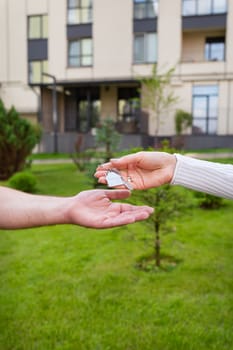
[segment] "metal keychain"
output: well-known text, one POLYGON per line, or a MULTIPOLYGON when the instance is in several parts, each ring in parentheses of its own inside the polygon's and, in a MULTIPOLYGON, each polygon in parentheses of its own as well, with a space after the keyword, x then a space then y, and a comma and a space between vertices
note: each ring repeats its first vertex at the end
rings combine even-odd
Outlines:
POLYGON ((115 169, 108 170, 106 177, 107 183, 109 187, 113 187, 123 185, 128 189, 131 190, 133 190, 133 188, 131 184, 123 179, 119 171, 115 169))

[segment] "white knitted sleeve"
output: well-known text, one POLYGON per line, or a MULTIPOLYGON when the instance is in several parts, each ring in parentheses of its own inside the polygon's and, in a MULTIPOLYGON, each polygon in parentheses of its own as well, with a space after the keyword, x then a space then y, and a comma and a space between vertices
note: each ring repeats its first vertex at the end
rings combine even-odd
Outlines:
POLYGON ((196 159, 178 154, 175 154, 177 162, 174 174, 171 183, 175 185, 179 185, 195 190, 226 198, 233 199, 233 165, 227 164, 223 164, 201 160, 196 159))

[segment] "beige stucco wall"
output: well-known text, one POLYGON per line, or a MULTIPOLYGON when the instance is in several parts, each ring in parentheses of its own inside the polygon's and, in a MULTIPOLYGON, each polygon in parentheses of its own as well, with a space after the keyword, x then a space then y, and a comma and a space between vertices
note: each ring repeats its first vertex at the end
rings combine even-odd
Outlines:
POLYGON ((67 52, 66 29, 66 0, 49 0, 48 9, 49 16, 48 25, 49 37, 48 42, 49 72, 50 74, 55 75, 58 80, 63 80, 66 78, 65 74, 67 63, 67 52))
POLYGON ((175 66, 180 60, 181 46, 181 0, 163 0, 159 2, 159 6, 158 29, 158 64, 163 67, 166 66, 167 68, 175 66))
POLYGON ((229 95, 228 99, 229 103, 228 117, 229 133, 229 134, 233 135, 233 83, 232 79, 229 83, 229 95))
MULTIPOLYGON (((48 13, 48 9, 49 1, 51 0, 41 0, 37 1, 33 0, 27 0, 26 2, 27 14, 29 15, 33 15, 44 14, 48 13)), ((58 3, 61 2, 60 0, 56 2, 58 3)), ((19 1, 15 0, 18 2, 20 2, 19 1)), ((21 3, 22 1, 22 0, 20 1, 21 3)))
POLYGON ((0 82, 7 81, 8 79, 8 28, 8 18, 6 15, 7 4, 7 0, 0 0, 0 53, 1 51, 0 58, 0 82))
POLYGON ((228 82, 221 82, 219 85, 219 95, 218 102, 219 106, 218 111, 219 111, 218 118, 218 134, 223 135, 226 133, 229 126, 228 125, 228 116, 229 116, 228 112, 228 108, 226 108, 229 102, 228 99, 228 92, 229 86, 228 82))
POLYGON ((182 48, 182 52, 181 61, 184 62, 197 62, 204 61, 204 48, 205 36, 201 33, 184 33, 183 35, 182 48))
POLYGON ((233 30, 233 0, 228 0, 228 7, 227 22, 227 26, 226 45, 226 51, 227 71, 233 73, 233 34, 232 36, 233 30))
POLYGON ((0 0, 0 49, 1 55, 0 70, 0 83, 1 81, 0 97, 3 98, 5 104, 8 109, 13 104, 20 113, 37 113, 37 96, 27 85, 28 74, 27 69, 27 19, 26 14, 27 8, 27 4, 26 0, 0 0))
MULTIPOLYGON (((188 112, 192 112, 192 82, 182 83, 181 81, 179 82, 172 83, 172 87, 175 97, 177 97, 177 101, 172 105, 161 116, 160 120, 161 120, 159 128, 159 135, 165 135, 169 136, 174 134, 175 130, 175 114, 177 109, 182 109, 188 112)), ((153 115, 151 115, 150 120, 149 127, 149 131, 150 135, 154 135, 155 131, 155 124, 153 119, 153 115)), ((190 129, 186 129, 186 133, 190 133, 190 129)))
POLYGON ((219 105, 220 109, 219 114, 219 124, 218 129, 220 134, 226 134, 224 133, 233 134, 233 80, 227 80, 229 81, 221 82, 219 85, 220 94, 219 99, 219 105))
POLYGON ((26 82, 27 74, 27 66, 25 63, 27 60, 27 43, 25 40, 27 27, 25 19, 25 1, 9 0, 0 0, 0 49, 1 54, 0 73, 0 80, 3 82, 10 82, 21 81, 26 82))
POLYGON ((104 118, 111 118, 116 119, 117 113, 117 90, 116 86, 103 86, 102 85, 100 94, 101 104, 101 117, 104 118))
POLYGON ((93 73, 95 78, 116 78, 127 77, 131 75, 132 53, 132 0, 126 0, 111 1, 107 0, 99 0, 94 2, 93 15, 93 28, 94 50, 94 71, 93 73))

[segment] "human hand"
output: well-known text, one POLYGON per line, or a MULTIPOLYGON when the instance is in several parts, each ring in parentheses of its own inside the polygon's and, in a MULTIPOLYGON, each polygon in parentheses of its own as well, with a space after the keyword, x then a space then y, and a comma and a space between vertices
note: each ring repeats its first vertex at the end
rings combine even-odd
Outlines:
POLYGON ((142 220, 147 219, 153 211, 153 208, 146 206, 136 206, 128 204, 113 202, 110 200, 115 200, 124 199, 130 196, 130 191, 126 190, 87 190, 89 191, 84 191, 75 196, 70 199, 70 202, 66 209, 67 222, 93 228, 108 228, 133 223, 142 220))
POLYGON ((101 165, 97 168, 95 175, 100 183, 106 183, 106 174, 108 169, 117 169, 121 174, 124 180, 129 181, 134 189, 146 189, 160 186, 167 183, 171 182, 174 172, 176 164, 176 159, 175 155, 163 152, 143 152, 145 151, 133 154, 129 154, 118 159, 113 159, 109 162, 101 165))

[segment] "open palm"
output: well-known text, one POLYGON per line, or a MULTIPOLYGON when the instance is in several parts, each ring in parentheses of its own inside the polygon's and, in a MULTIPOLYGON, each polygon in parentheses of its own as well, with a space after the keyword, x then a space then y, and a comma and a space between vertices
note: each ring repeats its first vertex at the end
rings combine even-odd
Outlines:
POLYGON ((124 199, 130 196, 130 192, 127 190, 91 190, 87 191, 84 191, 73 198, 72 205, 70 208, 70 214, 71 220, 74 224, 78 224, 86 227, 101 228, 105 228, 128 224, 148 218, 153 211, 152 207, 144 206, 136 206, 124 203, 112 202, 112 200, 117 200, 124 199))

